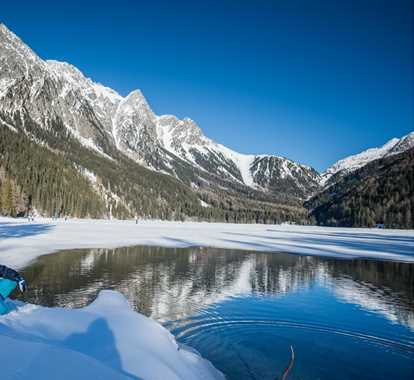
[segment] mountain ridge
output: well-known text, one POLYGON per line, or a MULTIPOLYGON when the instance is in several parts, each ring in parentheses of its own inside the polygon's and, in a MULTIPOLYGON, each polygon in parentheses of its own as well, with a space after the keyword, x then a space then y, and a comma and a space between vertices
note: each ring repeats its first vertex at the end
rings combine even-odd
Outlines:
MULTIPOLYGON (((157 116, 151 109, 141 91, 135 90, 123 98, 116 92, 87 78, 73 65, 52 60, 44 61, 3 25, 0 30, 0 121, 3 142, 0 153, 0 171, 4 173, 0 179, 0 189, 11 192, 7 204, 0 207, 7 215, 18 214, 34 208, 43 215, 72 215, 82 217, 130 217, 137 215, 144 217, 182 220, 188 218, 212 221, 255 222, 277 222, 288 220, 307 222, 306 211, 299 200, 313 190, 293 180, 288 181, 281 177, 279 182, 274 180, 271 188, 245 185, 251 179, 244 169, 254 160, 249 158, 240 171, 237 159, 239 154, 207 138, 195 122, 188 118, 181 120, 174 116, 157 116), (66 173, 62 179, 68 186, 55 185, 47 173, 55 175, 58 169, 66 173), (80 181, 76 172, 88 180, 90 189, 77 193, 75 184, 80 181), (40 161, 22 161, 21 157, 27 158, 31 154, 39 155, 40 161), (57 168, 50 164, 56 161, 57 168)), ((278 177, 279 168, 275 167, 273 173, 269 170, 265 175, 278 177)), ((300 178, 302 167, 297 165, 295 175, 300 178)), ((317 187, 317 178, 312 178, 312 187, 317 187)), ((311 169, 303 167, 304 172, 311 169)))
MULTIPOLYGON (((113 90, 88 78, 78 69, 69 63, 52 60, 43 61, 3 24, 2 28, 10 49, 19 53, 15 60, 21 66, 27 66, 20 52, 26 52, 34 63, 35 79, 30 87, 30 94, 35 97, 38 92, 34 87, 44 89, 46 81, 52 82, 49 86, 52 90, 52 104, 57 106, 65 124, 82 143, 102 153, 106 153, 105 145, 109 143, 138 162, 154 170, 158 170, 181 179, 175 169, 175 156, 201 170, 261 191, 273 191, 268 186, 277 182, 273 177, 278 177, 279 181, 284 182, 285 174, 290 178, 289 186, 293 186, 295 194, 301 198, 305 198, 318 187, 319 175, 314 169, 279 156, 269 155, 244 155, 213 141, 205 135, 197 124, 189 118, 179 119, 173 115, 156 115, 140 90, 135 90, 123 97, 113 90), (278 163, 272 166, 273 170, 254 175, 252 166, 255 159, 264 157, 278 163), (90 119, 96 119, 102 126, 98 136, 93 120, 81 119, 72 115, 80 111, 80 115, 91 114, 90 119), (310 184, 310 192, 302 185, 306 181, 310 184), (263 174, 269 178, 262 178, 263 174)), ((0 94, 4 95, 8 91, 7 82, 3 79, 0 94)), ((24 73, 25 78, 31 77, 32 68, 24 73)), ((36 108, 32 113, 40 111, 36 108)), ((50 110, 44 110, 45 115, 50 110)), ((276 185, 275 191, 279 191, 276 185)))
POLYGON ((375 160, 403 152, 413 147, 414 145, 414 132, 412 132, 400 138, 393 138, 380 147, 370 148, 359 153, 348 156, 336 162, 321 174, 321 185, 325 187, 331 185, 344 176, 353 172, 375 160))
POLYGON ((306 202, 305 205, 309 210, 310 215, 315 218, 318 225, 356 227, 370 227, 379 226, 389 228, 414 228, 414 146, 406 150, 384 155, 345 175, 306 202))
MULTIPOLYGON (((17 197, 31 199, 35 190, 34 201, 41 205, 38 209, 53 215, 57 212, 96 217, 129 217, 137 215, 170 219, 198 218, 202 220, 270 222, 293 221, 301 223, 311 222, 303 205, 308 200, 338 183, 345 177, 378 159, 402 153, 414 146, 414 132, 399 139, 393 139, 380 148, 374 148, 340 160, 321 174, 311 167, 277 155, 239 153, 207 137, 195 121, 187 117, 182 119, 174 115, 156 115, 141 90, 137 89, 124 96, 112 89, 92 80, 71 64, 54 60, 43 60, 17 36, 0 23, 0 123, 6 130, 1 134, 10 144, 2 144, 0 155, 0 186, 15 189, 17 197), (20 151, 23 144, 32 145, 23 154, 38 152, 46 163, 58 160, 60 169, 65 171, 70 195, 57 193, 48 180, 40 180, 42 169, 39 162, 32 168, 35 173, 27 173, 24 162, 13 166, 11 146, 20 151), (75 205, 74 198, 83 196, 75 192, 75 183, 86 185, 77 177, 76 172, 88 180, 91 189, 83 188, 92 207, 79 199, 81 209, 75 205), (32 182, 40 183, 52 200, 46 200, 32 182), (36 144, 49 150, 50 156, 36 148, 36 144)), ((60 185, 59 192, 65 192, 64 186, 60 185)))

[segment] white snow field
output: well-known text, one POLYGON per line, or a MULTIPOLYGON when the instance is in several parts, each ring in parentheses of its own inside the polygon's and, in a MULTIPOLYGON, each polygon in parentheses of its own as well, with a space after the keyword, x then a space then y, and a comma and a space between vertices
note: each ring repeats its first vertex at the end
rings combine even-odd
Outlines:
POLYGON ((373 258, 409 262, 414 262, 414 230, 401 230, 316 227, 312 226, 241 224, 147 221, 141 221, 137 224, 133 221, 107 220, 61 220, 53 222, 48 219, 40 219, 30 223, 23 219, 0 218, 0 263, 17 268, 21 268, 40 255, 68 249, 85 248, 111 248, 135 245, 146 245, 172 247, 206 246, 221 248, 276 252, 349 258, 373 258))
POLYGON ((102 291, 93 303, 81 309, 49 308, 9 301, 7 302, 16 309, 5 315, 0 317, 0 339, 1 379, 41 380, 73 380, 110 380, 131 379, 154 380, 224 380, 224 376, 207 361, 194 352, 178 346, 173 336, 164 328, 156 322, 132 310, 127 301, 120 293, 112 291, 102 291))

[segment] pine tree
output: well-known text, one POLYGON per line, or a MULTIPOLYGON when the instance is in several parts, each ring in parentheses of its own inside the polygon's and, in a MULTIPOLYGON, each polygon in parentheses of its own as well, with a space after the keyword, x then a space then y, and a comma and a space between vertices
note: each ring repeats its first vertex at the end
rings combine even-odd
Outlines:
POLYGON ((13 184, 10 178, 6 178, 4 185, 3 187, 2 185, 2 205, 3 211, 6 215, 11 216, 15 216, 16 214, 15 206, 14 201, 14 193, 13 184))

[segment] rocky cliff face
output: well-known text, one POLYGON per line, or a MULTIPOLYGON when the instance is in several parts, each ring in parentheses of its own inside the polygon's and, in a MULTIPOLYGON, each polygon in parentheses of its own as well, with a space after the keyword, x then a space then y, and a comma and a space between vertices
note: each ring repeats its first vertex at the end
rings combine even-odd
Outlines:
MULTIPOLYGON (((0 160, 15 164, 12 175, 14 181, 22 186, 25 182, 35 189, 42 177, 44 162, 52 162, 59 156, 59 170, 65 170, 70 191, 69 202, 79 215, 102 216, 102 209, 106 208, 122 217, 140 213, 151 217, 172 218, 201 215, 209 220, 248 221, 279 221, 288 220, 307 221, 306 211, 302 207, 302 201, 339 182, 346 177, 349 184, 354 180, 350 175, 377 160, 395 156, 414 148, 414 132, 402 138, 394 138, 380 148, 374 148, 338 161, 321 175, 312 168, 276 155, 241 154, 208 138, 194 120, 188 118, 180 119, 173 115, 155 115, 141 91, 136 90, 124 97, 113 90, 86 77, 75 67, 67 63, 42 59, 4 25, 0 23, 0 128, 4 128, 2 136, 10 142, 3 143, 0 160), (73 201, 80 182, 76 172, 86 176, 94 193, 88 193, 95 206, 89 200, 73 201), (28 151, 44 155, 44 160, 26 172, 24 163, 12 156, 28 151), (75 209, 78 203, 85 204, 85 211, 75 209), (37 179, 32 181, 34 171, 37 179)), ((43 207, 51 212, 58 206, 54 198, 56 191, 51 180, 41 182, 51 204, 43 207)), ((43 199, 40 191, 36 190, 39 199, 43 199)), ((309 203, 324 196, 326 191, 309 203)))
POLYGON ((196 123, 188 118, 181 120, 172 115, 158 116, 154 114, 141 91, 135 90, 125 97, 120 96, 117 92, 87 78, 76 68, 70 64, 56 61, 44 61, 2 24, 0 28, 0 110, 11 116, 19 110, 20 117, 28 116, 39 124, 40 128, 48 129, 52 121, 59 119, 71 134, 87 147, 108 156, 115 150, 119 151, 150 169, 163 172, 182 180, 188 177, 188 170, 194 170, 192 177, 206 174, 212 182, 215 176, 239 186, 243 186, 267 193, 278 193, 285 192, 299 198, 306 198, 318 188, 319 178, 318 173, 312 169, 281 157, 269 156, 243 155, 219 144, 206 137, 196 123), (183 164, 186 173, 183 178, 183 164))

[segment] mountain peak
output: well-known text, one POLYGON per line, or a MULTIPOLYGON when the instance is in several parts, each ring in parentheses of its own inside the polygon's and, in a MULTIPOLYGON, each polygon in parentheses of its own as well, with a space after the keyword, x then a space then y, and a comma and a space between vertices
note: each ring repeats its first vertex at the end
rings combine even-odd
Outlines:
POLYGON ((322 175, 322 185, 329 185, 332 180, 330 179, 335 176, 348 174, 364 166, 368 163, 386 156, 402 152, 414 146, 414 132, 413 132, 401 138, 393 138, 380 147, 372 148, 366 150, 362 152, 345 158, 338 161, 326 170, 322 175))
POLYGON ((144 98, 144 96, 141 90, 140 89, 136 89, 132 91, 128 94, 128 97, 135 98, 142 98, 140 99, 144 98))
POLYGON ((128 94, 121 102, 124 112, 131 113, 141 113, 145 117, 154 120, 154 124, 156 118, 141 90, 135 89, 128 94))
POLYGON ((41 65, 43 62, 22 40, 2 23, 0 23, 0 61, 2 64, 2 71, 6 71, 11 72, 17 66, 19 66, 21 71, 27 74, 33 64, 41 65))
POLYGON ((4 23, 0 22, 0 34, 9 36, 10 37, 18 38, 11 30, 7 28, 7 27, 4 23))
POLYGON ((413 147, 414 147, 414 131, 407 135, 397 140, 396 144, 393 145, 388 154, 389 155, 397 154, 407 150, 413 147))
POLYGON ((15 50, 17 49, 21 51, 24 50, 29 56, 33 56, 37 59, 39 59, 37 55, 14 33, 9 29, 8 29, 6 25, 0 22, 0 36, 1 48, 7 50, 15 50))
POLYGON ((234 192, 242 185, 265 191, 264 198, 270 197, 266 194, 273 191, 275 195, 285 186, 289 187, 296 196, 303 197, 313 190, 317 181, 307 175, 302 167, 283 160, 270 159, 262 160, 253 166, 256 156, 240 154, 208 138, 194 120, 187 117, 181 120, 173 115, 156 116, 140 89, 136 89, 123 98, 113 90, 93 81, 71 64, 53 60, 43 61, 2 24, 0 35, 0 97, 4 94, 8 94, 7 101, 0 104, 0 109, 13 112, 17 109, 23 109, 47 131, 49 120, 60 119, 65 127, 84 145, 106 155, 117 150, 141 164, 158 171, 162 171, 184 181, 206 181, 220 187, 229 189, 235 187, 234 192), (222 180, 228 183, 218 185, 222 180), (310 181, 301 180, 308 177, 310 181))

